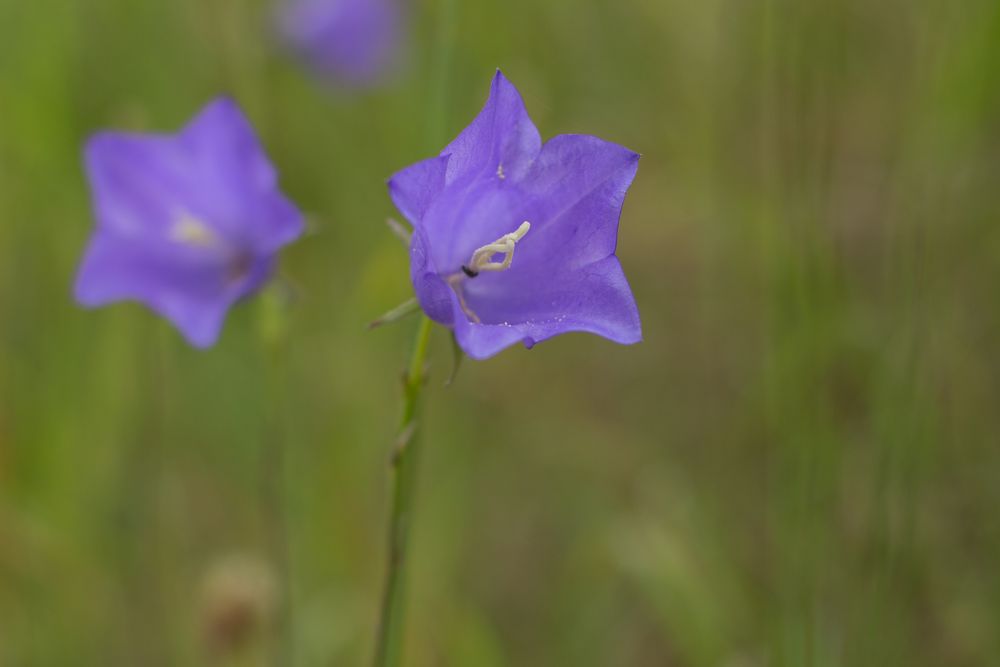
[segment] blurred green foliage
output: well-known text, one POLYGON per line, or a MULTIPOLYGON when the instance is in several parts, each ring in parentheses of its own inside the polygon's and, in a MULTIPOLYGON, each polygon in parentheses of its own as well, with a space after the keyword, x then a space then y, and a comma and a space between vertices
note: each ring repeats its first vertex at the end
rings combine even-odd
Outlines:
POLYGON ((399 407, 399 381, 414 321, 369 334, 364 323, 410 296, 406 254, 382 223, 393 212, 383 185, 388 174, 434 151, 477 112, 497 65, 519 86, 544 137, 567 132, 595 133, 645 154, 623 218, 619 250, 643 313, 646 342, 628 349, 578 334, 463 367, 455 386, 443 388, 451 363, 446 335, 435 335, 410 585, 407 665, 966 666, 1000 663, 1000 307, 1000 5, 994 0, 517 0, 460 3, 453 30, 437 30, 438 0, 414 1, 406 64, 393 86, 358 97, 322 88, 276 48, 269 25, 273 5, 245 0, 0 0, 0 665, 187 665, 232 664, 359 665, 368 659, 382 574, 388 457, 399 407), (80 145, 96 128, 172 131, 220 91, 235 95, 256 125, 289 193, 309 214, 312 232, 286 253, 277 290, 235 310, 216 349, 198 353, 135 304, 82 312, 69 297, 75 267, 91 225, 80 145), (451 39, 451 67, 443 80, 432 70, 442 35, 451 39))

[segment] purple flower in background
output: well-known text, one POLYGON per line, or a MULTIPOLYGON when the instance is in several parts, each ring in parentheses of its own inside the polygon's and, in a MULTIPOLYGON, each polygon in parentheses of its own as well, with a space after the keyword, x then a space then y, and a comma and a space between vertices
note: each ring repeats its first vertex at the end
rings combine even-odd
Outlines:
POLYGON ((287 0, 288 4, 281 14, 280 27, 285 39, 320 73, 340 83, 352 86, 362 86, 377 81, 393 64, 399 40, 401 18, 398 0, 287 0))
POLYGON ((265 155, 249 123, 233 101, 223 98, 210 103, 192 122, 175 135, 147 135, 107 132, 92 136, 85 149, 85 165, 91 188, 97 225, 81 265, 75 288, 76 298, 83 306, 94 307, 121 300, 138 300, 172 322, 194 346, 207 347, 215 343, 230 305, 257 290, 271 274, 277 250, 300 236, 304 224, 296 207, 278 191, 276 172, 265 155))
POLYGON ((415 227, 411 247, 411 276, 419 303, 430 318, 453 329, 459 345, 470 357, 484 359, 519 341, 528 346, 562 333, 580 331, 595 333, 618 343, 631 344, 641 340, 641 326, 635 301, 615 253, 618 223, 625 195, 637 171, 639 154, 589 135, 559 135, 543 145, 517 90, 498 70, 486 105, 475 121, 436 157, 414 164, 389 179, 392 201, 415 227))

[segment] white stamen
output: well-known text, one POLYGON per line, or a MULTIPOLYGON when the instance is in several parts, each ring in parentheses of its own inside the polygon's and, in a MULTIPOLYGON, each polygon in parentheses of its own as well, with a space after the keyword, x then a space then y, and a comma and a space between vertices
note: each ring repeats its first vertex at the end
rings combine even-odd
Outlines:
POLYGON ((458 297, 460 307, 473 323, 480 324, 481 320, 478 316, 468 305, 465 299, 463 283, 466 279, 476 277, 481 271, 502 271, 508 269, 511 265, 516 244, 527 234, 531 227, 530 222, 524 221, 515 231, 504 235, 495 241, 479 248, 474 251, 468 265, 462 265, 462 271, 451 275, 446 278, 447 283, 454 289, 458 297), (504 259, 499 262, 492 261, 493 256, 497 254, 504 254, 504 259))
POLYGON ((481 320, 478 316, 468 305, 465 299, 464 292, 461 282, 464 277, 463 274, 455 274, 448 278, 447 282, 454 290, 458 298, 460 307, 469 319, 476 324, 481 324, 481 320))
POLYGON ((186 212, 182 212, 177 217, 170 230, 169 236, 173 241, 199 247, 211 247, 218 244, 219 239, 215 232, 202 221, 186 212))
POLYGON ((530 222, 524 221, 516 231, 506 234, 493 242, 475 250, 468 265, 462 267, 473 274, 477 274, 483 271, 500 271, 507 270, 511 265, 516 244, 527 234, 531 227, 530 222), (499 262, 492 261, 493 256, 497 254, 504 254, 504 259, 499 262))
POLYGON ((501 180, 505 179, 505 174, 504 172, 502 163, 500 163, 499 165, 498 163, 497 175, 501 180))

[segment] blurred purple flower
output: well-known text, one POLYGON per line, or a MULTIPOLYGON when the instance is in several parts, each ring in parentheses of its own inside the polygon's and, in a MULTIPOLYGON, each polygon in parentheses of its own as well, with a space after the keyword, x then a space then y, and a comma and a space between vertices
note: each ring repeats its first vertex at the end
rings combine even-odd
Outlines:
POLYGON ((96 227, 80 268, 75 287, 76 298, 83 306, 94 307, 121 300, 138 300, 172 322, 195 347, 208 347, 217 340, 226 312, 233 303, 257 290, 271 274, 277 250, 300 236, 304 225, 298 209, 278 191, 276 173, 262 149, 251 126, 234 102, 224 97, 209 104, 192 122, 175 135, 145 135, 107 132, 92 136, 85 149, 85 164, 92 191, 96 227))
POLYGON ((350 86, 363 86, 376 82, 387 72, 394 61, 400 36, 401 16, 397 0, 287 0, 287 4, 280 16, 280 28, 286 40, 316 71, 338 83, 350 86))
POLYGON ((625 195, 637 171, 639 155, 620 146, 587 135, 559 135, 543 145, 516 89, 498 70, 487 103, 477 118, 439 156, 415 164, 391 177, 388 188, 395 205, 415 227, 411 247, 411 276, 421 308, 434 320, 453 329, 460 347, 472 358, 484 359, 519 341, 528 346, 562 333, 580 331, 595 333, 618 343, 631 344, 641 340, 641 326, 635 301, 615 253, 618 224, 625 195))

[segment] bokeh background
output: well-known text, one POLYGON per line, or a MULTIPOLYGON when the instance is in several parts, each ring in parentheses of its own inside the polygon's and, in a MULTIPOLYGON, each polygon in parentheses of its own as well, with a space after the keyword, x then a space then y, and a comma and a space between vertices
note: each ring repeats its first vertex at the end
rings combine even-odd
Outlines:
POLYGON ((0 665, 360 665, 369 660, 383 566, 389 454, 400 407, 400 379, 416 320, 366 333, 366 322, 410 296, 406 253, 382 223, 393 211, 383 183, 395 170, 437 151, 477 113, 497 65, 518 85, 543 136, 589 132, 644 153, 623 214, 619 251, 643 314, 645 342, 631 348, 576 334, 465 366, 449 389, 450 347, 443 330, 433 340, 409 597, 407 666, 583 666, 984 665, 1000 663, 1000 114, 1000 5, 994 0, 519 0, 463 2, 413 1, 402 68, 387 86, 356 95, 322 85, 282 52, 269 28, 274 5, 258 0, 0 0, 0 665), (83 312, 72 303, 70 286, 91 222, 80 145, 96 128, 173 131, 220 91, 240 100, 281 173, 284 190, 309 214, 311 233, 286 252, 275 289, 235 309, 216 349, 198 353, 138 305, 83 312))

